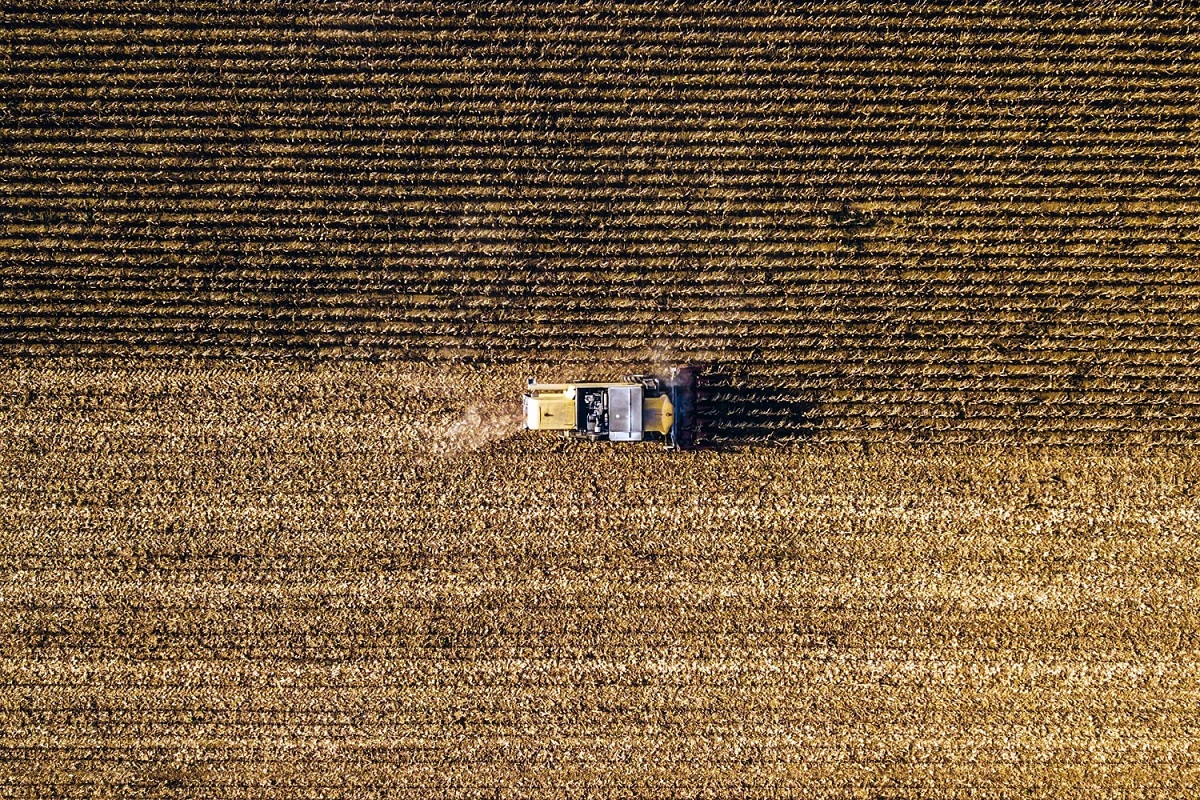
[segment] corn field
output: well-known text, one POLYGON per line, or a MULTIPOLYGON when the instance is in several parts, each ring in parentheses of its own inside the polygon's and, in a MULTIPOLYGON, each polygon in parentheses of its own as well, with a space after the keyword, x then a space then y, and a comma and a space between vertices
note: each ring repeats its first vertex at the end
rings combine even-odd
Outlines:
POLYGON ((0 8, 0 797, 1184 797, 1197 795, 1196 729, 1200 395, 1200 31, 1187 8, 1162 3, 402 2, 52 0, 0 8), (524 380, 605 379, 682 364, 702 366, 703 445, 691 453, 576 443, 520 430, 524 380))

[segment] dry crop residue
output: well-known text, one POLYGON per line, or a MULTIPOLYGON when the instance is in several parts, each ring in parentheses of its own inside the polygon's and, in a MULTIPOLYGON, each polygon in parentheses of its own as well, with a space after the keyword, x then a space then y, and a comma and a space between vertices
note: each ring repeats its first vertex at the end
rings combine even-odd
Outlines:
POLYGON ((409 793, 473 798, 500 785, 508 797, 540 797, 571 785, 598 794, 776 797, 782 790, 850 798, 867 789, 905 797, 961 797, 965 787, 1032 797, 1186 796, 1200 775, 1190 733, 1199 683, 1200 573, 1195 564, 1200 456, 1190 451, 940 447, 811 447, 669 454, 654 446, 567 445, 532 433, 505 436, 432 460, 418 433, 436 428, 457 389, 473 399, 483 428, 528 371, 328 365, 137 367, 68 363, 6 365, 0 375, 0 623, 6 632, 0 668, 0 782, 58 796, 143 792, 252 798, 409 793))

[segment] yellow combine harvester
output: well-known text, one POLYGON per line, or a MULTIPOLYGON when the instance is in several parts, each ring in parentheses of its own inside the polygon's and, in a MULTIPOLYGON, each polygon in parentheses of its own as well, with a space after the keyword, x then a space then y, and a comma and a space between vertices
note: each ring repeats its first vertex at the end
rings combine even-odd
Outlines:
POLYGON ((540 384, 530 378, 524 397, 525 428, 529 430, 555 430, 569 437, 626 442, 648 440, 662 441, 668 448, 687 448, 694 443, 695 376, 693 369, 672 369, 669 376, 632 375, 619 382, 580 382, 540 384))

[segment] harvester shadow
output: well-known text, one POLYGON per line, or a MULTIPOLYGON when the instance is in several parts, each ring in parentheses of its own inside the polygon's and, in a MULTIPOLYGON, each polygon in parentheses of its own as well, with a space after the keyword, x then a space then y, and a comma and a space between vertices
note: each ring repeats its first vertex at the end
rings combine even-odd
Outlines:
POLYGON ((717 448, 728 446, 799 443, 814 437, 823 423, 815 394, 811 391, 777 387, 748 385, 726 373, 697 371, 695 394, 695 425, 693 433, 693 446, 697 448, 717 448))

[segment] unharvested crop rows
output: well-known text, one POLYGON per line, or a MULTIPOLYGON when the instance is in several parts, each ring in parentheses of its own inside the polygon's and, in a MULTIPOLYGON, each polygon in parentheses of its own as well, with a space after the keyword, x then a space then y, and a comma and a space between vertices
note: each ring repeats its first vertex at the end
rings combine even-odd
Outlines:
POLYGON ((837 437, 957 426, 958 435, 1091 441, 1145 436, 1190 442, 1200 430, 1194 350, 1200 329, 1194 265, 1199 225, 1194 188, 1200 163, 1200 42, 1189 18, 1139 7, 872 7, 840 2, 817 9, 496 4, 343 7, 337 15, 243 3, 126 9, 84 2, 7 14, 0 178, 7 194, 0 240, 0 351, 10 354, 349 355, 403 360, 557 361, 564 365, 706 360, 732 376, 734 388, 789 387, 814 408, 803 428, 837 437), (1070 368, 1085 384, 1026 414, 1012 398, 1067 385, 1070 368), (987 424, 945 411, 966 401, 987 424))

